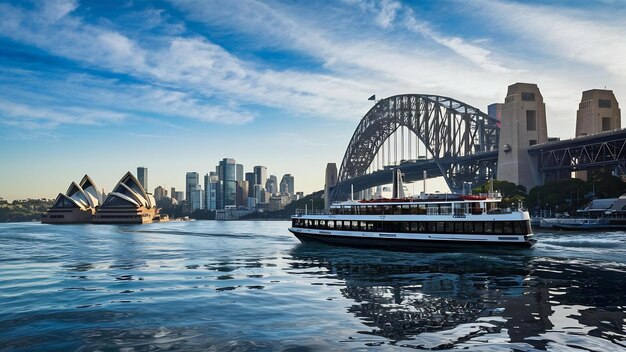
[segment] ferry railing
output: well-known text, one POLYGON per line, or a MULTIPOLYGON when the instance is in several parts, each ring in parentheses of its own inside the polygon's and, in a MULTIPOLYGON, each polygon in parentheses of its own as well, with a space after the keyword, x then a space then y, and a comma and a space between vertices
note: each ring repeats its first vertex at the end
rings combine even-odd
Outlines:
POLYGON ((329 212, 323 209, 296 209, 295 216, 300 217, 304 215, 327 215, 330 213, 329 212))

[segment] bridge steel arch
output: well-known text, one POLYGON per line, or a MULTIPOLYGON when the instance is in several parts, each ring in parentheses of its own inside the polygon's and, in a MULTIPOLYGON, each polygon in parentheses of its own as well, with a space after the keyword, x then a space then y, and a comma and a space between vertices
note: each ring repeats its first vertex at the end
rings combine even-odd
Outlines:
POLYGON ((495 177, 496 163, 491 157, 488 162, 480 162, 475 158, 470 157, 481 153, 492 154, 498 145, 499 129, 496 119, 467 104, 451 98, 433 95, 415 94, 407 94, 394 96, 378 101, 365 115, 357 127, 349 143, 340 168, 337 185, 332 191, 332 201, 338 200, 350 192, 350 180, 365 175, 377 152, 387 139, 402 126, 413 132, 425 146, 451 190, 460 192, 464 181, 472 182, 476 185, 483 183, 491 177, 495 177))

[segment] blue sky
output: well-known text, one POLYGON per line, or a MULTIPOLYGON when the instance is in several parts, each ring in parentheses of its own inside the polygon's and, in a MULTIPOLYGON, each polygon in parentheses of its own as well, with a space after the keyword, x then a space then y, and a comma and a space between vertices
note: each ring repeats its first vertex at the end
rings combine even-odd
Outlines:
POLYGON ((234 158, 249 171, 255 165, 266 165, 270 174, 293 173, 297 189, 308 193, 322 188, 325 163, 340 162, 359 119, 371 108, 370 94, 380 98, 403 93, 423 93, 450 96, 486 111, 487 104, 503 101, 507 86, 516 82, 538 83, 546 102, 549 135, 568 139, 574 135, 575 114, 583 90, 605 87, 614 91, 618 101, 626 102, 626 0, 584 1, 380 1, 348 0, 331 2, 325 1, 47 1, 0 1, 0 198, 10 199, 30 197, 53 197, 87 172, 100 187, 110 190, 124 173, 141 165, 149 168, 149 188, 159 185, 184 189, 185 171, 210 172, 222 157, 234 158))

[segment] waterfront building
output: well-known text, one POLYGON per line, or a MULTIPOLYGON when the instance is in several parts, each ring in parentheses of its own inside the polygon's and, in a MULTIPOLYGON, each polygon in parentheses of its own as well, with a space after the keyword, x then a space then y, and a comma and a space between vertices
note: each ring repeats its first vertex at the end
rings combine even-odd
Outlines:
POLYGON ((148 190, 148 169, 145 167, 140 167, 142 166, 138 167, 137 168, 137 178, 142 186, 145 190, 148 190))
POLYGON ((204 193, 201 187, 199 185, 198 188, 191 191, 189 199, 189 211, 191 212, 195 212, 193 211, 204 209, 204 193))
POLYGON ((248 197, 254 197, 254 187, 253 189, 254 184, 256 184, 254 172, 247 172, 249 173, 245 173, 245 181, 249 182, 248 183, 248 197))
POLYGON ((536 84, 522 83, 516 83, 509 86, 502 111, 499 140, 497 173, 498 179, 525 186, 528 190, 543 183, 542 176, 536 167, 536 156, 529 156, 528 151, 529 147, 535 144, 548 142, 545 106, 542 96, 536 84))
POLYGON ((294 177, 290 174, 284 174, 282 178, 280 184, 280 193, 283 194, 295 195, 295 188, 294 177))
POLYGON ((167 198, 168 196, 168 190, 161 186, 159 186, 154 189, 154 197, 156 201, 167 198))
POLYGON ((236 206, 237 185, 236 176, 236 163, 234 159, 226 158, 219 162, 218 171, 219 183, 218 200, 217 209, 223 209, 227 206, 236 206))
POLYGON ((247 200, 247 205, 246 203, 247 208, 251 209, 255 209, 256 207, 257 202, 256 198, 252 197, 248 197, 247 200))
POLYGON ((190 200, 191 192, 199 188, 199 174, 196 172, 187 172, 186 175, 186 199, 189 203, 190 200))
POLYGON ((153 196, 146 193, 143 187, 135 176, 131 172, 127 172, 120 180, 111 193, 108 194, 101 206, 99 206, 93 219, 93 223, 134 223, 132 224, 150 223, 157 219, 158 211, 156 207, 156 202, 153 196))
POLYGON ((103 195, 97 188, 92 179, 86 174, 79 183, 72 182, 65 194, 59 193, 52 206, 42 217, 42 223, 87 223, 91 222, 97 207, 103 202, 103 195))
POLYGON ((211 172, 204 175, 205 199, 205 209, 210 210, 217 210, 217 198, 219 182, 219 178, 216 172, 211 172))
POLYGON ((290 201, 291 200, 289 195, 274 195, 269 198, 269 210, 271 211, 275 211, 284 209, 285 207, 290 201))

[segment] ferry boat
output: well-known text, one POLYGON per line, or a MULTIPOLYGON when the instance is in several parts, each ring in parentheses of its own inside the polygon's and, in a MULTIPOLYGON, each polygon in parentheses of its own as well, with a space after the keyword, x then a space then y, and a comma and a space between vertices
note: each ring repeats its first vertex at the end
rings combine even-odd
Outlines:
POLYGON ((331 204, 329 212, 297 211, 292 218, 292 225, 289 229, 301 242, 316 241, 333 244, 380 248, 393 247, 400 249, 427 247, 479 245, 491 245, 505 247, 531 247, 535 242, 530 223, 530 218, 527 211, 503 209, 499 207, 501 196, 495 193, 480 195, 434 194, 428 195, 424 193, 417 197, 405 197, 389 199, 365 200, 350 200, 331 204))

